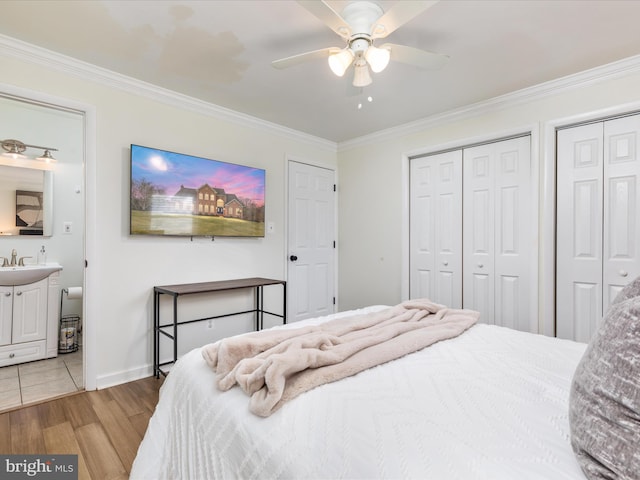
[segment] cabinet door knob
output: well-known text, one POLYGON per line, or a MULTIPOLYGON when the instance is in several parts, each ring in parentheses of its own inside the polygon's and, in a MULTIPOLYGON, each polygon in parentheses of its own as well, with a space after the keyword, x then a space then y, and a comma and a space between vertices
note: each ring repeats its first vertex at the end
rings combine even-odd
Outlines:
POLYGON ((18 296, 21 296, 22 295, 22 291, 20 291, 16 292, 17 297, 18 296))
POLYGON ((477 264, 478 268, 483 268, 484 264, 483 266, 483 263, 479 263, 477 264))
POLYGON ((11 296, 11 293, 9 292, 5 292, 5 296, 7 297, 11 296))
POLYGON ((620 270, 620 273, 619 271, 620 276, 625 277, 628 275, 628 272, 624 270, 620 270))
POLYGON ((9 358, 13 358, 15 357, 15 353, 10 353, 9 356, 9 358))
POLYGON ((448 266, 448 261, 444 260, 446 261, 444 261, 441 263, 445 266, 448 266))
POLYGON ((295 255, 291 255, 290 257, 290 261, 294 262, 298 260, 298 257, 295 255))

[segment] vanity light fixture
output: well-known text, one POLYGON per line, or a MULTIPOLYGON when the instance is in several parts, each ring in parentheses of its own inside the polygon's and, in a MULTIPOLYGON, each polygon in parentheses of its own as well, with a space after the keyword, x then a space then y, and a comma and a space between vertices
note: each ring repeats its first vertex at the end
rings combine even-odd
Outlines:
POLYGON ((45 149, 43 154, 35 159, 39 160, 44 161, 48 163, 52 163, 57 161, 56 160, 52 155, 49 149, 45 149))
POLYGON ((13 139, 1 140, 1 146, 4 151, 3 156, 15 159, 26 158, 25 151, 29 148, 39 149, 43 150, 43 154, 35 158, 35 159, 48 163, 52 163, 57 160, 52 156, 51 151, 59 151, 55 148, 26 144, 18 140, 13 139))
POLYGON ((16 159, 21 158, 27 157, 22 153, 25 149, 23 144, 16 143, 9 140, 2 143, 2 148, 7 152, 2 155, 16 159))

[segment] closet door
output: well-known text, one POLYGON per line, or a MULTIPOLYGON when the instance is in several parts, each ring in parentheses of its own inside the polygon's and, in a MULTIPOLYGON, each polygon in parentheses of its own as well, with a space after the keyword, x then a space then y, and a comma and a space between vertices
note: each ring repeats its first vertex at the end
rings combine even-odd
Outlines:
POLYGON ((597 123, 558 131, 557 137, 557 235, 556 256, 557 260, 556 275, 556 336, 586 342, 590 339, 602 316, 602 275, 603 193, 603 123, 597 123))
POLYGON ((556 333, 558 337, 588 342, 599 325, 611 302, 624 285, 640 274, 640 260, 638 252, 638 241, 640 218, 639 178, 640 170, 637 147, 640 130, 640 116, 636 115, 560 130, 557 135, 557 188, 556 295, 556 333))
POLYGON ((640 245, 640 200, 638 196, 640 191, 640 160, 638 154, 638 137, 640 133, 640 115, 636 115, 607 121, 604 125, 604 189, 603 286, 603 315, 614 298, 624 286, 640 274, 640 261, 638 249, 640 245))
POLYGON ((410 298, 428 298, 436 302, 455 308, 461 308, 462 302, 462 152, 459 150, 410 160, 410 298))
POLYGON ((531 317, 530 307, 532 300, 530 291, 532 274, 529 263, 532 252, 531 224, 538 220, 532 217, 531 190, 530 136, 526 136, 465 149, 463 163, 463 272, 463 307, 481 311, 481 321, 526 331, 537 332, 537 319, 531 317))

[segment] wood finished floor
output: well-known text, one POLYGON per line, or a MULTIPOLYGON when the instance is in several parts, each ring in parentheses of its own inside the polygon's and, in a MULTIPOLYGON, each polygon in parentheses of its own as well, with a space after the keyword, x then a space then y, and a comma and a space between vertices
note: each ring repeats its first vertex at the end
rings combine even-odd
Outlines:
POLYGON ((151 377, 105 389, 75 394, 36 405, 21 408, 0 414, 0 452, 15 454, 78 454, 78 479, 100 480, 128 478, 138 448, 158 400, 158 392, 163 380, 151 377))

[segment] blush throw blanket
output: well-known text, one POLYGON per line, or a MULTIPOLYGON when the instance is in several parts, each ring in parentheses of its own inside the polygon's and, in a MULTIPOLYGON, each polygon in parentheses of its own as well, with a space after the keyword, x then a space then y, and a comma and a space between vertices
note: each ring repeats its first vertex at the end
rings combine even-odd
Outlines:
POLYGON ((297 328, 266 330, 224 339, 202 348, 202 355, 207 363, 217 374, 217 387, 225 392, 237 384, 250 396, 249 408, 252 413, 264 417, 269 416, 287 401, 302 393, 328 382, 333 382, 422 349, 436 342, 458 336, 478 321, 479 311, 451 309, 424 299, 408 301, 378 312, 336 319, 317 325, 297 328))

